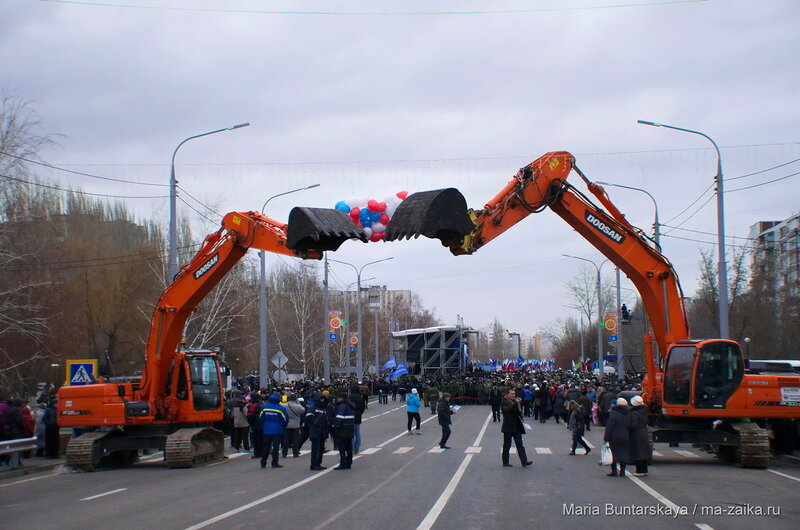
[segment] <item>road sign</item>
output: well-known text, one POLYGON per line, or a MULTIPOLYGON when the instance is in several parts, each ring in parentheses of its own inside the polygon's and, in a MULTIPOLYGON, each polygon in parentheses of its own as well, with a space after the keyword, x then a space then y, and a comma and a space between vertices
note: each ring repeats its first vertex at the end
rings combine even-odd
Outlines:
POLYGON ((338 337, 337 333, 330 333, 329 335, 329 339, 332 340, 336 340, 338 337))
POLYGON ((354 352, 356 351, 356 347, 351 347, 353 346, 349 347, 349 351, 354 352))
POLYGON ((287 363, 288 359, 281 351, 278 351, 272 358, 272 360, 273 364, 279 368, 281 368, 287 363))
POLYGON ((357 332, 351 332, 350 335, 349 342, 351 346, 355 346, 357 345, 359 340, 357 332))
POLYGON ((329 316, 329 328, 332 333, 334 332, 342 326, 342 321, 340 318, 341 311, 330 311, 329 316))
POLYGON ((615 333, 617 329, 617 322, 616 315, 612 314, 605 314, 604 327, 611 333, 615 333))
POLYGON ((609 340, 612 342, 616 342, 618 339, 617 335, 615 334, 613 334, 609 336, 609 340))
POLYGON ((67 385, 72 386, 81 386, 96 383, 98 371, 98 361, 95 359, 81 359, 79 360, 67 360, 67 385))

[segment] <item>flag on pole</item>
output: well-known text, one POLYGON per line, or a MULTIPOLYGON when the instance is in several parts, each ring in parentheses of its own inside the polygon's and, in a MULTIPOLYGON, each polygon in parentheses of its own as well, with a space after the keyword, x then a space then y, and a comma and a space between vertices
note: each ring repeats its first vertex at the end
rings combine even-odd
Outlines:
POLYGON ((408 369, 405 363, 401 362, 390 374, 392 378, 398 378, 403 375, 405 375, 409 373, 408 369))
POLYGON ((392 356, 382 367, 381 370, 391 370, 397 367, 396 356, 392 356))

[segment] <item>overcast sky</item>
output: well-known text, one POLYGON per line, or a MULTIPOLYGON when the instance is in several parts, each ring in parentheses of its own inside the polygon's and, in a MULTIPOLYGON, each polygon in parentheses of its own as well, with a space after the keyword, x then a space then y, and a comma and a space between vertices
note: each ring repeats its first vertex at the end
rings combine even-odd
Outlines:
MULTIPOLYGON (((757 221, 785 219, 800 210, 800 175, 756 186, 800 171, 800 162, 734 180, 800 158, 800 68, 800 5, 796 0, 636 1, 617 0, 403 1, 135 0, 78 2, 3 0, 0 6, 0 89, 31 102, 41 118, 41 133, 62 135, 42 157, 57 167, 141 183, 168 183, 171 153, 183 138, 242 122, 252 126, 187 142, 177 154, 177 173, 184 199, 216 224, 218 212, 258 210, 270 195, 319 182, 319 188, 270 201, 267 214, 285 221, 292 206, 333 207, 337 201, 454 186, 463 192, 470 207, 479 208, 502 188, 519 168, 551 150, 569 150, 590 179, 646 188, 656 199, 664 228, 662 246, 679 273, 687 296, 696 290, 700 248, 716 253, 716 204, 710 193, 717 159, 710 142, 699 136, 636 124, 641 118, 705 132, 720 145, 726 179, 726 230, 735 249, 746 245, 749 227, 757 221)), ((469 326, 484 327, 496 317, 512 331, 533 334, 558 318, 576 315, 564 285, 583 265, 563 252, 602 262, 604 258, 555 214, 548 210, 530 217, 472 256, 454 257, 435 240, 345 245, 332 257, 358 266, 393 255, 393 261, 367 266, 362 276, 395 289, 413 289, 449 325, 461 314, 469 326)), ((90 192, 134 196, 167 194, 167 188, 114 183, 39 168, 42 179, 90 192)), ((654 213, 651 199, 639 192, 608 188, 612 199, 632 223, 650 231, 654 213)), ((167 198, 124 199, 137 216, 168 219, 167 198)), ((198 237, 217 227, 179 202, 179 212, 190 217, 198 237)), ((355 282, 354 270, 334 263, 334 285, 355 282)), ((604 274, 610 281, 613 268, 606 264, 604 274)))

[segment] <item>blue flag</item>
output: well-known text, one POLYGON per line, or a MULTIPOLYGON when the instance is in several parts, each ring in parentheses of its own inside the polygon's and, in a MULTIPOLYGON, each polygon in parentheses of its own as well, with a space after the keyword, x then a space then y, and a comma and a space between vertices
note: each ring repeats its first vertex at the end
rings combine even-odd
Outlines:
POLYGON ((382 367, 381 370, 391 370, 397 367, 396 357, 392 356, 382 367))
POLYGON ((521 355, 522 354, 518 355, 518 358, 516 362, 516 366, 519 367, 523 365, 525 361, 521 355))
POLYGON ((392 378, 399 378, 400 376, 408 374, 409 372, 405 363, 401 362, 392 372, 391 374, 390 374, 392 378))

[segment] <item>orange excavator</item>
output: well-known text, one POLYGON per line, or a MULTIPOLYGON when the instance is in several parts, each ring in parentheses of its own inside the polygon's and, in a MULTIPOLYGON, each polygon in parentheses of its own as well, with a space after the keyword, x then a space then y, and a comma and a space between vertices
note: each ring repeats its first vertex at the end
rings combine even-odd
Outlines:
POLYGON ((640 293, 652 330, 644 335, 646 366, 642 395, 649 407, 652 439, 657 442, 710 444, 737 460, 744 467, 767 467, 771 424, 800 419, 800 377, 748 373, 739 344, 733 340, 692 338, 677 274, 668 260, 642 230, 630 224, 610 200, 603 187, 590 181, 576 165, 573 155, 564 151, 549 153, 520 169, 506 186, 480 210, 467 209, 464 197, 454 188, 422 192, 411 195, 399 206, 386 233, 386 241, 422 236, 440 240, 455 255, 472 254, 529 215, 550 208, 629 277, 640 293), (578 174, 600 206, 566 180, 572 171, 578 174), (653 341, 664 357, 656 363, 653 341))
POLYGON ((191 467, 198 463, 222 459, 224 455, 223 433, 209 425, 222 419, 224 402, 219 363, 215 353, 208 351, 181 351, 179 347, 187 319, 202 300, 244 255, 251 248, 307 259, 320 259, 325 251, 334 251, 345 241, 352 238, 367 241, 366 234, 339 210, 298 207, 291 211, 287 225, 255 212, 232 212, 224 216, 219 230, 206 237, 199 251, 190 262, 184 265, 160 297, 153 313, 145 354, 145 365, 141 377, 124 383, 105 382, 102 377, 96 384, 60 387, 58 403, 58 420, 61 427, 76 427, 90 431, 70 440, 66 452, 66 464, 85 470, 92 470, 101 465, 130 463, 136 459, 139 449, 162 449, 168 467, 191 467))

